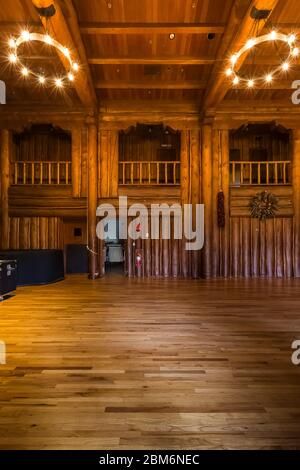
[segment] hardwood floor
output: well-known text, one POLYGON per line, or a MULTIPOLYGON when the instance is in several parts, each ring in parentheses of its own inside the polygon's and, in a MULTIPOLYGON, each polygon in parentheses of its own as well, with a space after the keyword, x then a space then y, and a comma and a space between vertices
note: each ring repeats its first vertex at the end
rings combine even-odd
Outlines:
POLYGON ((0 304, 0 339, 7 344, 7 365, 0 365, 0 449, 132 449, 137 448, 166 449, 187 448, 210 449, 271 448, 300 449, 300 368, 291 364, 291 342, 300 338, 300 280, 215 280, 210 281, 158 280, 131 280, 116 276, 92 282, 81 276, 73 276, 62 282, 48 286, 19 288, 16 296, 0 304))

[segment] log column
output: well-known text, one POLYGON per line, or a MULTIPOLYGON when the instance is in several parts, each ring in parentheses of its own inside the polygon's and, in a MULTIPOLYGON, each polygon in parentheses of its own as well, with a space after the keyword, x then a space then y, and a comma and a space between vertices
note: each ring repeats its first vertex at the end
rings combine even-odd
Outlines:
POLYGON ((293 129, 293 168, 292 172, 293 182, 293 192, 294 214, 294 233, 293 237, 294 247, 294 257, 293 261, 294 267, 294 277, 300 277, 300 129, 293 129))
POLYGON ((87 118, 88 134, 88 204, 87 213, 88 231, 89 255, 89 279, 95 279, 99 277, 98 260, 98 241, 96 233, 96 214, 98 198, 97 189, 97 148, 97 124, 95 118, 91 117, 87 118))
POLYGON ((210 277, 211 275, 212 258, 211 249, 212 245, 211 241, 212 233, 212 182, 212 128, 210 124, 204 124, 202 130, 202 202, 204 205, 205 220, 204 235, 204 246, 202 252, 202 273, 204 277, 210 277))
POLYGON ((222 253, 220 253, 221 259, 221 276, 228 277, 229 275, 229 268, 230 246, 230 173, 229 150, 229 132, 226 128, 226 130, 221 130, 221 141, 222 163, 222 188, 224 195, 225 223, 225 227, 221 229, 222 253))
POLYGON ((0 141, 1 148, 0 154, 1 174, 1 249, 9 249, 9 222, 8 199, 9 177, 10 154, 11 138, 10 131, 6 130, 1 130, 1 143, 0 141))
POLYGON ((80 197, 81 193, 81 179, 80 181, 81 173, 81 127, 77 127, 72 129, 72 196, 76 198, 80 197))

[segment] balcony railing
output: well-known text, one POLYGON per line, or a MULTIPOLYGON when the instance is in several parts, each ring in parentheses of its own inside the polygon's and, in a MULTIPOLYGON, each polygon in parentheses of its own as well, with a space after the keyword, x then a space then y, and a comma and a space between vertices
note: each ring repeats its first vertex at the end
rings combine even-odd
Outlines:
POLYGON ((61 161, 57 162, 53 161, 17 161, 12 163, 12 185, 71 185, 71 161, 61 161))
POLYGON ((245 162, 237 161, 230 161, 230 183, 232 186, 249 185, 287 185, 291 184, 291 161, 265 161, 257 162, 243 161, 245 162))
POLYGON ((168 162, 164 161, 125 161, 123 162, 119 162, 119 185, 180 185, 180 161, 172 161, 168 162))

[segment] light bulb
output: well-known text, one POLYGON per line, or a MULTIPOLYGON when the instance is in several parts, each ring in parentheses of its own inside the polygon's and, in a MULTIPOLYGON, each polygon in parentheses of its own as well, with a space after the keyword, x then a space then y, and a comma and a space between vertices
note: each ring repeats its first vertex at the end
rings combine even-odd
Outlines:
POLYGON ((272 76, 273 75, 270 74, 266 75, 265 79, 267 83, 270 83, 272 80, 272 76))
POLYGON ((53 41, 50 35, 48 35, 48 34, 44 36, 44 41, 48 44, 50 45, 54 42, 53 41))
POLYGON ((286 62, 282 64, 282 68, 285 72, 286 71, 289 69, 289 64, 290 63, 286 62))
POLYGON ((292 55, 295 57, 297 57, 299 55, 299 51, 298 47, 295 47, 292 51, 292 55))
POLYGON ((27 68, 25 67, 23 67, 21 72, 24 77, 28 76, 29 72, 27 68))
POLYGON ((295 42, 296 38, 295 34, 291 34, 288 38, 288 43, 291 44, 295 42))
POLYGON ((16 47, 16 43, 15 39, 11 38, 9 40, 9 47, 12 48, 16 47))
POLYGON ((235 64, 237 60, 237 56, 235 54, 231 56, 230 60, 233 65, 235 64))
POLYGON ((232 75, 233 72, 231 68, 229 68, 226 70, 226 74, 228 77, 232 75))
POLYGON ((63 83, 61 79, 57 78, 56 80, 55 78, 55 83, 57 87, 61 88, 63 85, 63 83))
POLYGON ((9 55, 9 60, 11 63, 15 63, 17 62, 17 58, 16 54, 13 54, 13 53, 9 55))
POLYGON ((21 34, 22 38, 26 41, 29 41, 31 39, 30 32, 26 30, 25 30, 24 31, 23 30, 21 34))
POLYGON ((69 57, 70 53, 68 48, 64 47, 66 48, 63 48, 63 54, 67 57, 69 57))
POLYGON ((74 62, 72 66, 75 71, 78 71, 79 70, 79 66, 78 63, 74 62))
POLYGON ((68 75, 68 77, 69 81, 73 81, 74 79, 74 75, 70 72, 68 75))
POLYGON ((254 86, 254 82, 251 78, 250 80, 248 80, 247 84, 249 88, 252 88, 254 86))
POLYGON ((249 49, 250 49, 255 45, 255 41, 253 39, 249 39, 246 44, 246 48, 249 49))
POLYGON ((39 78, 38 79, 40 84, 44 84, 45 82, 45 77, 43 76, 39 76, 39 78))
POLYGON ((239 83, 239 79, 238 76, 235 76, 233 80, 233 84, 236 85, 239 83))
POLYGON ((273 40, 277 38, 277 32, 273 30, 270 34, 270 39, 273 40))

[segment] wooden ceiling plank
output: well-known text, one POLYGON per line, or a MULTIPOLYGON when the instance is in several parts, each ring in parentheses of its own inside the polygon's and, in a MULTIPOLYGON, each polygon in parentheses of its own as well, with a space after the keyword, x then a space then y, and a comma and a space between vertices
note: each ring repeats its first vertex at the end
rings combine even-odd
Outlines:
MULTIPOLYGON (((48 28, 48 33, 59 42, 63 44, 71 50, 74 58, 80 65, 80 69, 76 76, 74 83, 76 91, 81 101, 84 106, 94 108, 97 104, 97 100, 95 90, 89 78, 88 65, 82 53, 83 43, 81 48, 80 45, 80 33, 76 32, 76 24, 74 19, 75 11, 71 1, 68 4, 69 11, 73 27, 75 31, 71 31, 70 27, 57 0, 31 0, 36 8, 45 8, 52 4, 55 6, 56 12, 54 16, 47 21, 45 18, 41 17, 41 21, 45 29, 48 28), (74 40, 74 36, 76 36, 77 41, 74 40)), ((66 70, 69 70, 69 64, 68 59, 61 54, 58 54, 66 70)))
MULTIPOLYGON (((229 57, 236 51, 240 49, 253 34, 253 30, 255 21, 251 18, 250 14, 253 7, 260 9, 273 10, 279 0, 252 0, 247 9, 246 13, 241 20, 239 13, 243 5, 243 0, 235 0, 233 4, 222 42, 218 51, 216 64, 214 65, 211 78, 204 98, 203 111, 211 107, 217 106, 224 98, 227 92, 230 88, 229 80, 225 80, 224 74, 224 70, 226 66, 225 59, 229 57), (220 68, 220 63, 222 64, 220 68)), ((236 71, 240 68, 247 55, 245 53, 236 66, 236 71)), ((257 27, 257 35, 264 27, 266 23, 262 22, 257 27)))
POLYGON ((168 56, 166 57, 159 56, 155 57, 88 57, 88 64, 99 65, 115 64, 118 65, 136 65, 151 64, 174 65, 212 65, 216 59, 212 58, 198 57, 187 56, 168 56))
POLYGON ((95 35, 128 35, 133 34, 138 35, 143 34, 168 34, 172 33, 179 34, 206 34, 210 33, 221 34, 224 32, 225 26, 224 24, 215 24, 179 23, 103 23, 80 23, 80 30, 82 34, 95 35))
POLYGON ((123 81, 119 80, 117 81, 100 81, 95 84, 95 89, 166 89, 164 90, 173 89, 191 89, 189 90, 205 89, 207 81, 161 81, 163 80, 157 81, 152 80, 135 82, 136 81, 123 81))

